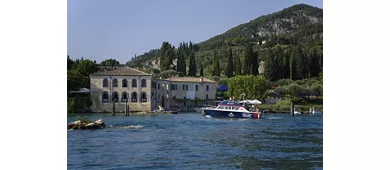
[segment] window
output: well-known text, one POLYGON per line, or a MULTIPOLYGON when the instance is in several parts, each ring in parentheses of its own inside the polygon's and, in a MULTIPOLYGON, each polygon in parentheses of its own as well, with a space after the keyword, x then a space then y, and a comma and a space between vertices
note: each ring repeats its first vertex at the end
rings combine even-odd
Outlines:
POLYGON ((177 90, 177 84, 171 84, 171 90, 177 90))
POLYGON ((103 103, 107 103, 109 98, 108 92, 106 91, 104 91, 102 97, 102 101, 103 103))
POLYGON ((196 91, 198 91, 198 85, 196 85, 195 88, 196 91))
POLYGON ((122 82, 122 87, 127 87, 127 79, 123 79, 122 82))
POLYGON ((141 102, 147 102, 147 96, 146 92, 141 92, 141 102))
POLYGON ((122 92, 121 97, 121 101, 123 102, 127 102, 128 100, 128 94, 126 92, 122 92))
POLYGON ((137 102, 137 93, 136 92, 132 92, 131 97, 131 102, 137 102))
POLYGON ((137 80, 136 79, 132 79, 132 87, 137 87, 137 80))
POLYGON ((113 79, 113 80, 112 84, 113 82, 113 87, 118 87, 118 80, 117 79, 113 79))
POLYGON ((104 78, 106 79, 103 79, 103 87, 108 87, 108 79, 104 78))
POLYGON ((118 102, 118 92, 114 91, 112 94, 112 101, 114 102, 118 102))
POLYGON ((206 91, 209 91, 209 85, 206 85, 206 91))
POLYGON ((158 83, 158 91, 160 88, 160 83, 158 83))
POLYGON ((206 99, 208 99, 208 94, 206 94, 206 99))
POLYGON ((182 90, 183 90, 187 91, 188 89, 188 85, 187 84, 183 84, 182 86, 182 90))
POLYGON ((143 79, 141 81, 141 87, 146 87, 146 81, 147 80, 143 79))

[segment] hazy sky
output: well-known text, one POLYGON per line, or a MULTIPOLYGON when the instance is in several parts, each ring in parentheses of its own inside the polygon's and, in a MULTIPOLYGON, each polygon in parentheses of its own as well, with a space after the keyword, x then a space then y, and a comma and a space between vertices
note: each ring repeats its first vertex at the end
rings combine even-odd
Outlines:
POLYGON ((241 24, 245 23, 260 16, 275 12, 299 3, 303 3, 322 8, 323 6, 323 0, 190 0, 99 0, 68 0, 67 28, 68 44, 67 42, 68 55, 72 58, 81 58, 95 60, 99 62, 105 59, 112 58, 116 59, 123 64, 136 54, 142 54, 152 49, 160 48, 163 41, 167 41, 177 47, 180 42, 185 41, 190 41, 197 43, 204 41, 216 35, 223 33, 229 29, 241 24))

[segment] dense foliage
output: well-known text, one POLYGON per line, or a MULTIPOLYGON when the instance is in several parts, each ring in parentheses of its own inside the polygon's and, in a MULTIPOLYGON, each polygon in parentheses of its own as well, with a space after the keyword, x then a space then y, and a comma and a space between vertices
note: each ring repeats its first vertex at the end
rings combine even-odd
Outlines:
POLYGON ((103 61, 100 63, 100 64, 104 66, 113 66, 118 65, 121 63, 115 59, 107 59, 103 61))
MULTIPOLYGON (((78 90, 81 88, 89 88, 90 84, 90 82, 89 75, 98 71, 98 66, 97 68, 96 62, 94 62, 90 60, 84 60, 83 58, 74 60, 70 59, 68 55, 67 57, 68 62, 67 69, 68 67, 67 74, 67 92, 74 90, 78 90)), ((81 97, 79 96, 75 96, 77 97, 69 97, 68 100, 68 112, 73 112, 78 110, 88 108, 91 104, 91 100, 90 102, 89 96, 85 96, 81 97)))
POLYGON ((189 68, 197 65, 196 69, 197 75, 211 76, 224 76, 231 77, 237 75, 254 75, 263 74, 268 80, 273 81, 288 78, 295 80, 303 79, 313 77, 317 77, 318 73, 322 71, 322 63, 323 59, 322 50, 322 19, 322 9, 303 4, 298 4, 275 13, 259 17, 249 22, 233 28, 222 34, 205 41, 197 44, 181 42, 177 50, 167 42, 163 43, 162 47, 131 59, 132 60, 126 64, 132 67, 148 67, 148 62, 153 61, 160 60, 160 67, 161 71, 173 69, 178 72, 181 76, 185 76, 189 68), (191 52, 195 54, 195 62, 189 60, 191 52), (257 70, 265 70, 261 73, 257 70), (176 63, 173 61, 177 59, 176 63))
POLYGON ((263 99, 265 93, 271 86, 270 82, 264 78, 265 77, 260 75, 260 76, 247 75, 245 76, 237 76, 229 78, 226 81, 229 88, 228 91, 228 95, 233 97, 234 95, 235 99, 240 99, 240 95, 242 98, 243 96, 241 95, 245 93, 245 99, 263 99))

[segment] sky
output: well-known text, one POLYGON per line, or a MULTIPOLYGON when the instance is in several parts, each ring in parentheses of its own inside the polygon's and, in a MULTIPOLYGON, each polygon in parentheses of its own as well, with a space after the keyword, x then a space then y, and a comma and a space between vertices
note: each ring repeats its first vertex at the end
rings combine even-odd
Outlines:
POLYGON ((177 47, 181 41, 199 43, 224 32, 240 24, 246 23, 255 18, 271 13, 276 12, 296 4, 303 3, 321 8, 323 8, 323 0, 190 0, 90 0, 68 0, 67 7, 67 48, 68 54, 72 59, 81 58, 95 60, 100 63, 103 60, 111 58, 115 59, 122 63, 129 61, 135 54, 140 55, 152 49, 157 49, 161 47, 162 42, 166 41, 177 47))

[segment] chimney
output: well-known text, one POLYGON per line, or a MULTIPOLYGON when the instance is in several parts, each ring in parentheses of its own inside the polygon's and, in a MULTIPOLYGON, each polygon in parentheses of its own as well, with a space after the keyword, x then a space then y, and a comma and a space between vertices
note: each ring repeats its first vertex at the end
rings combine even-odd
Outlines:
POLYGON ((200 82, 203 82, 203 76, 200 77, 200 82))

